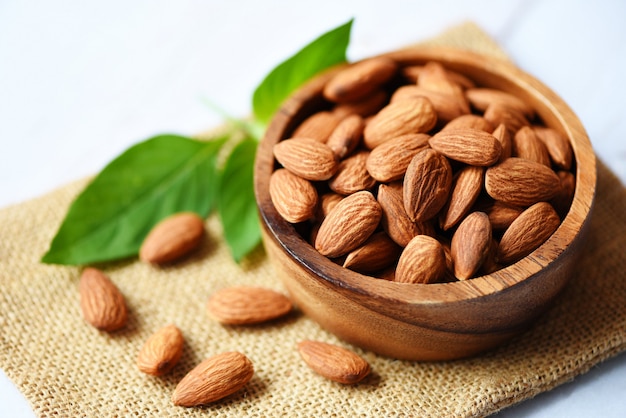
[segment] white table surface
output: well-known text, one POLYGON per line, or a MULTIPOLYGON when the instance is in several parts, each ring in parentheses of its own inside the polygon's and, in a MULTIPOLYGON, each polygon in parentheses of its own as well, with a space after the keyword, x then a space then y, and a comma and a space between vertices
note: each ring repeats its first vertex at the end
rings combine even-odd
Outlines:
MULTIPOLYGON (((77 0, 19 1, 0 0, 0 208, 36 197, 76 179, 98 172, 105 164, 129 146, 158 133, 170 132, 190 135, 219 124, 221 119, 202 102, 207 98, 235 116, 244 116, 249 113, 252 90, 272 67, 322 33, 355 17, 348 58, 358 59, 437 35, 448 27, 472 19, 497 41, 519 66, 548 85, 569 104, 585 126, 599 157, 626 183, 626 3, 620 0, 478 1, 345 1, 339 0, 289 1, 147 0, 90 2, 77 0)), ((626 356, 621 354, 571 382, 498 414, 504 417, 626 417, 626 356)), ((30 406, 4 373, 0 373, 0 417, 33 417, 30 406)))

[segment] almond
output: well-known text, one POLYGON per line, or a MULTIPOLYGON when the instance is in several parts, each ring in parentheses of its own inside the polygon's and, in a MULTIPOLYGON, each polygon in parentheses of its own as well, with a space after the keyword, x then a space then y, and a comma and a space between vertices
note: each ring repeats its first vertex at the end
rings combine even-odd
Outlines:
POLYGON ((531 125, 523 112, 519 109, 495 102, 488 106, 483 115, 484 118, 494 126, 498 126, 500 124, 504 124, 509 132, 513 134, 519 130, 523 126, 531 125))
POLYGON ((363 150, 341 161, 335 174, 329 181, 328 184, 331 190, 337 193, 345 195, 349 195, 358 191, 371 189, 376 185, 376 180, 371 176, 366 167, 366 162, 368 159, 369 151, 363 150))
POLYGON ((454 178, 449 199, 440 216, 440 226, 445 232, 456 225, 469 211, 472 206, 476 201, 482 190, 484 175, 484 168, 475 166, 466 166, 460 170, 454 178))
POLYGON ((367 159, 366 165, 367 170, 374 179, 385 183, 397 180, 403 177, 410 162, 416 153, 428 146, 428 141, 430 137, 428 134, 421 133, 419 134, 408 134, 399 136, 381 144, 372 150, 367 159))
POLYGON ((382 109, 367 123, 364 132, 364 143, 367 148, 372 149, 390 139, 404 134, 415 133, 422 133, 427 132, 434 127, 437 121, 437 116, 434 108, 430 101, 423 97, 417 97, 414 99, 405 100, 389 104, 382 109))
POLYGON ((298 343, 297 348, 301 357, 308 366, 314 371, 323 377, 342 384, 355 384, 363 380, 370 372, 370 367, 367 361, 352 351, 336 345, 317 341, 306 340, 298 343))
POLYGON ((529 254, 547 240, 556 230, 560 224, 560 218, 552 206, 546 202, 539 202, 526 209, 510 226, 504 233, 500 241, 497 254, 497 258, 500 263, 506 264, 515 262, 529 254))
POLYGON ((184 339, 180 330, 175 325, 171 324, 162 328, 153 334, 147 339, 139 353, 136 362, 138 369, 147 374, 158 376, 166 374, 177 364, 183 353, 184 339))
POLYGON ((336 104, 332 111, 338 117, 342 119, 350 115, 356 114, 364 118, 368 117, 376 113, 386 105, 388 100, 388 93, 382 89, 380 90, 376 90, 360 100, 352 102, 345 102, 336 104))
POLYGON ((470 128, 491 133, 494 129, 491 123, 487 121, 484 117, 474 114, 465 114, 457 117, 449 121, 441 130, 460 129, 470 128))
POLYGON ((413 222, 422 222, 433 218, 446 203, 450 191, 452 180, 452 169, 447 159, 441 154, 434 150, 427 148, 417 153, 410 162, 405 175, 403 186, 403 200, 406 213, 413 222))
POLYGON ((333 176, 337 170, 338 162, 332 150, 325 144, 311 138, 295 137, 278 142, 273 148, 274 155, 277 161, 285 168, 297 175, 307 180, 316 181, 327 180, 333 176))
POLYGON ((547 201, 554 197, 558 191, 560 183, 558 176, 549 168, 539 163, 521 158, 512 157, 486 170, 485 177, 485 188, 488 194, 494 199, 513 205, 526 207, 541 201, 547 201))
POLYGON ((430 138, 429 143, 432 148, 447 157, 454 160, 471 165, 478 166, 489 166, 497 162, 502 151, 500 143, 494 136, 484 131, 471 128, 444 129, 430 138))
POLYGON ((128 315, 125 300, 123 295, 111 280, 101 271, 95 268, 87 267, 82 272, 79 284, 80 302, 81 311, 85 320, 94 327, 106 331, 114 331, 120 329, 126 324, 128 315))
POLYGON ((343 267, 362 273, 366 273, 373 272, 384 269, 395 263, 400 253, 401 248, 384 232, 379 232, 373 234, 365 243, 348 254, 343 264, 343 267))
POLYGON ((500 90, 489 88, 471 88, 466 90, 465 94, 473 107, 483 112, 485 112, 492 103, 497 103, 517 110, 529 118, 533 117, 535 112, 533 108, 521 99, 510 93, 500 90))
POLYGON ((254 373, 253 363, 244 354, 237 352, 225 352, 206 359, 190 371, 177 385, 172 396, 172 402, 178 406, 190 407, 208 404, 224 398, 236 392, 245 386, 251 379, 254 373))
POLYGON ((492 241, 492 231, 490 222, 488 216, 482 212, 473 212, 462 221, 452 237, 451 244, 451 254, 454 264, 454 275, 460 280, 466 280, 472 278, 479 269, 488 255, 492 241))
POLYGON ((493 230, 503 230, 509 227, 512 222, 523 212, 524 208, 516 206, 509 205, 500 201, 494 201, 492 204, 482 209, 488 216, 493 230))
POLYGON ((247 286, 235 286, 222 289, 214 293, 209 299, 207 303, 207 311, 210 316, 222 324, 235 325, 245 325, 256 324, 276 319, 286 315, 293 309, 292 301, 283 294, 273 290, 264 288, 247 286))
POLYGON ((381 86, 393 77, 396 73, 398 66, 394 60, 384 57, 377 57, 360 61, 347 67, 339 72, 330 79, 325 86, 323 92, 324 97, 333 102, 348 102, 357 100, 369 94, 381 86))
POLYGON ((463 113, 470 113, 469 105, 466 100, 463 90, 460 85, 449 78, 447 71, 439 62, 431 61, 425 64, 420 73, 417 81, 417 85, 428 90, 434 91, 457 98, 465 110, 463 113))
POLYGON ((335 206, 323 221, 318 231, 315 242, 315 247, 322 255, 332 258, 344 255, 353 250, 365 242, 377 228, 382 214, 382 209, 370 191, 359 191, 345 198, 335 206))
POLYGON ((508 158, 512 157, 512 141, 510 132, 506 128, 506 127, 502 122, 493 130, 492 135, 500 142, 501 148, 501 154, 498 162, 501 162, 508 158))
POLYGON ((571 205, 575 191, 575 177, 571 172, 562 170, 557 172, 560 182, 560 186, 558 191, 550 201, 550 202, 560 216, 565 217, 571 205))
POLYGON ((394 281, 404 283, 418 283, 423 284, 430 283, 434 283, 442 279, 446 270, 446 259, 443 247, 437 239, 424 235, 417 235, 409 242, 400 255, 397 266, 394 281))
POLYGON ((419 97, 427 98, 433 106, 437 115, 437 120, 444 123, 465 114, 469 113, 469 109, 463 99, 457 96, 446 94, 440 92, 427 89, 417 85, 406 85, 398 88, 391 97, 390 102, 392 103, 405 100, 410 100, 419 97))
POLYGON ((537 136, 545 146, 553 163, 559 168, 565 170, 570 170, 572 165, 573 157, 573 152, 570 144, 566 138, 560 133, 554 129, 545 127, 534 126, 533 128, 537 136))
POLYGON ((316 218, 322 219, 326 217, 330 212, 345 196, 339 194, 334 192, 329 192, 323 194, 320 199, 320 204, 319 206, 320 212, 316 218))
POLYGON ((147 263, 162 264, 176 261, 188 254, 199 246, 205 234, 204 220, 198 214, 191 212, 179 212, 165 218, 155 225, 144 240, 139 251, 139 259, 147 263))
POLYGON ((434 235, 434 228, 430 222, 415 222, 410 219, 404 207, 402 185, 400 182, 393 182, 388 184, 380 184, 379 186, 377 198, 383 212, 381 222, 383 229, 390 237, 395 242, 400 246, 405 247, 411 239, 417 235, 434 235))
MULTIPOLYGON (((401 68, 401 72, 404 78, 411 83, 417 84, 420 74, 423 70, 425 65, 408 65, 401 68)), ((466 89, 475 88, 475 83, 470 79, 464 75, 455 71, 446 68, 446 73, 448 78, 462 87, 462 88, 466 89)))
POLYGON ((356 147, 360 143, 365 125, 365 123, 362 117, 356 114, 352 114, 344 118, 332 132, 325 143, 334 153, 338 159, 342 159, 353 152, 356 147))
POLYGON ((522 158, 535 161, 549 167, 551 166, 550 157, 545 146, 539 138, 535 135, 535 131, 529 126, 522 126, 515 134, 513 138, 513 155, 522 158))
POLYGON ((270 176, 269 191, 271 200, 279 214, 287 221, 293 223, 298 223, 309 219, 314 216, 318 201, 318 192, 311 182, 300 177, 283 168, 279 168, 270 176))
POLYGON ((333 131, 339 124, 342 120, 337 115, 329 111, 320 111, 313 114, 307 118, 297 127, 292 136, 295 137, 311 138, 323 143, 326 142, 333 131))

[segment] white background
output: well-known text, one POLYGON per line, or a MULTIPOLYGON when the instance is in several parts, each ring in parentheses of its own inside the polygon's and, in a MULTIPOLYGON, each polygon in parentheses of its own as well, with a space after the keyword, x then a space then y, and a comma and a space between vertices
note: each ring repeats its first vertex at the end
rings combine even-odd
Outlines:
MULTIPOLYGON (((598 155, 626 184, 626 173, 626 3, 620 0, 478 1, 362 1, 322 0, 312 1, 194 0, 111 0, 99 2, 60 0, 38 1, 0 0, 0 208, 44 194, 75 179, 97 173, 103 166, 129 146, 153 135, 166 132, 192 135, 219 124, 222 120, 203 101, 214 101, 234 117, 249 114, 252 91, 270 69, 322 33, 355 17, 348 57, 354 60, 438 35, 451 26, 471 19, 491 35, 520 67, 543 81, 568 103, 584 124, 598 155)), ((501 413, 502 417, 626 417, 626 357, 622 355, 563 386, 501 413)), ((29 405, 4 374, 0 372, 0 417, 32 417, 29 405)))

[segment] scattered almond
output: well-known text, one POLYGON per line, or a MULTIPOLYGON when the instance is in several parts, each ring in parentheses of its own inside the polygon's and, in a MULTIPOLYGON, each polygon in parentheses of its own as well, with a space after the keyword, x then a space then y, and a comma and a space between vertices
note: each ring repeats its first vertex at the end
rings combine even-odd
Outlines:
POLYGON ((297 347, 301 357, 304 361, 313 371, 326 378, 339 383, 346 384, 355 384, 363 380, 370 372, 370 367, 367 361, 352 351, 332 344, 316 341, 307 340, 299 342, 297 347))
POLYGON ((184 338, 179 328, 172 324, 162 328, 153 334, 147 339, 139 353, 137 358, 136 363, 140 371, 150 375, 159 376, 166 374, 177 364, 183 353, 184 338))
POLYGON ((126 324, 128 315, 126 303, 123 295, 111 280, 101 271, 92 267, 87 267, 82 272, 79 284, 80 302, 81 311, 85 320, 94 327, 106 331, 114 331, 120 329, 126 324))
POLYGON ((237 325, 244 325, 257 324, 279 318, 288 314, 293 308, 292 302, 283 294, 273 290, 264 288, 247 286, 235 286, 222 289, 214 293, 209 299, 207 303, 207 311, 210 317, 215 319, 222 324, 237 325))
POLYGON ((196 366, 177 384, 172 396, 172 402, 178 406, 191 407, 209 404, 224 398, 240 390, 250 381, 254 373, 253 363, 244 354, 237 352, 225 352, 206 359, 196 366))
POLYGON ((164 219, 154 226, 145 239, 142 244, 139 253, 139 258, 143 261, 148 263, 161 264, 173 262, 188 254, 199 246, 205 234, 204 220, 200 216, 195 213, 189 212, 182 212, 171 215, 164 219))

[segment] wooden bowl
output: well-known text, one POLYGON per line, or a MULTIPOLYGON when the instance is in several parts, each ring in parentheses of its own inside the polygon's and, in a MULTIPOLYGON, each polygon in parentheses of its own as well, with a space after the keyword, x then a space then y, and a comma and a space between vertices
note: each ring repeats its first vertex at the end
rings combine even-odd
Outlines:
POLYGON ((433 284, 403 284, 366 276, 341 267, 320 254, 287 222, 276 211, 269 196, 269 177, 277 167, 272 151, 274 144, 288 137, 304 118, 328 105, 321 95, 323 84, 339 69, 333 69, 313 79, 289 98, 274 117, 258 149, 255 166, 255 191, 261 219, 264 244, 271 261, 293 299, 306 315, 345 341, 382 355, 400 359, 421 360, 447 360, 475 355, 498 346, 523 331, 550 306, 571 277, 588 228, 596 187, 596 164, 593 150, 582 124, 565 102, 538 80, 509 63, 459 50, 439 47, 420 47, 385 53, 402 64, 423 64, 429 61, 438 61, 448 68, 469 76, 479 85, 511 92, 533 105, 538 115, 546 125, 559 131, 569 139, 574 153, 576 172, 575 194, 570 210, 555 233, 534 252, 514 264, 488 275, 464 281, 433 284))

